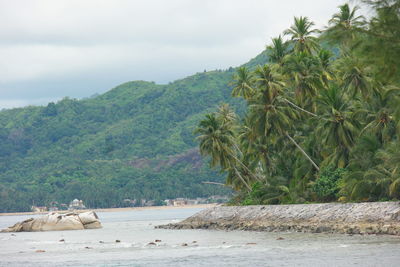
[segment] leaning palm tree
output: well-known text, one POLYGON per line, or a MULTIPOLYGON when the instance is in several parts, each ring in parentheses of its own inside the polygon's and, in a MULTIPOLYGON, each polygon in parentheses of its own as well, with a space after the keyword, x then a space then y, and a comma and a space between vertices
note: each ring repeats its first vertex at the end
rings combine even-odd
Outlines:
POLYGON ((237 166, 239 159, 236 157, 234 147, 235 142, 234 137, 234 133, 230 127, 217 118, 216 114, 212 113, 213 114, 207 114, 205 119, 200 122, 198 127, 194 132, 200 135, 196 138, 199 142, 200 153, 205 156, 210 156, 211 160, 209 164, 213 167, 220 166, 222 170, 229 171, 233 171, 238 179, 240 179, 241 182, 250 192, 251 188, 249 184, 240 172, 237 166))
MULTIPOLYGON (((282 94, 282 88, 277 86, 274 87, 263 87, 259 88, 255 96, 249 102, 249 114, 250 124, 252 125, 252 129, 259 138, 264 137, 270 138, 273 136, 284 137, 289 139, 311 163, 319 171, 319 167, 294 139, 290 136, 288 132, 291 127, 293 118, 297 116, 295 110, 284 101, 280 94, 282 94), (274 90, 274 93, 269 92, 274 90)), ((263 84, 267 84, 265 80, 263 84)))
POLYGON ((318 48, 318 44, 317 39, 313 34, 320 32, 316 29, 313 29, 314 23, 306 17, 294 17, 294 24, 288 29, 284 31, 284 34, 290 36, 293 43, 295 52, 305 52, 310 54, 318 48))
POLYGON ((232 92, 232 96, 239 97, 243 97, 244 99, 248 99, 252 96, 254 91, 253 86, 253 76, 251 72, 245 67, 238 67, 237 72, 234 76, 233 88, 232 92))

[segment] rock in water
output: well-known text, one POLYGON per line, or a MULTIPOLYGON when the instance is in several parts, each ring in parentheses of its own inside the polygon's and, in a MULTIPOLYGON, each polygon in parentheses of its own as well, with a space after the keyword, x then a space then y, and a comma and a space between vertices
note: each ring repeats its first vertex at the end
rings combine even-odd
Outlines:
POLYGON ((95 229, 102 227, 97 215, 94 211, 89 211, 87 212, 79 213, 73 212, 62 214, 53 212, 41 217, 37 218, 31 218, 25 221, 19 222, 14 225, 2 230, 1 232, 19 232, 42 231, 72 230, 95 229))

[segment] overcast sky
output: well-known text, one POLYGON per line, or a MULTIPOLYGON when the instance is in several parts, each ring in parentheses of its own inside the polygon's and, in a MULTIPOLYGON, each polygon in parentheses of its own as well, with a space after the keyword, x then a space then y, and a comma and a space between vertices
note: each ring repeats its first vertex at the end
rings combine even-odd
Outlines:
POLYGON ((271 37, 275 37, 291 25, 294 16, 308 16, 320 27, 326 24, 331 16, 344 1, 334 0, 278 0, 147 0, 50 0, 46 1, 26 0, 0 0, 0 109, 20 106, 42 104, 60 99, 65 96, 76 98, 88 97, 96 93, 102 93, 124 82, 134 80, 144 80, 167 83, 204 70, 223 69, 244 63, 261 52, 270 41, 271 37))

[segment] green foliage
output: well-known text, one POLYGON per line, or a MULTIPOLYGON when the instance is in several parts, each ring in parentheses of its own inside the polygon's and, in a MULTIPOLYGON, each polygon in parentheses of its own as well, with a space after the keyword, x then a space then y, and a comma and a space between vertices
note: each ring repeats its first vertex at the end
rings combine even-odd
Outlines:
POLYGON ((313 190, 316 194, 318 198, 316 200, 325 202, 337 200, 338 196, 339 188, 339 181, 343 176, 345 174, 346 170, 342 168, 338 168, 334 169, 333 167, 328 167, 321 170, 318 176, 316 181, 313 186, 313 190))
MULTIPOLYGON (((83 199, 86 205, 92 208, 101 207, 116 207, 124 205, 123 199, 146 199, 161 200, 178 197, 206 197, 211 195, 231 193, 229 189, 212 185, 202 184, 202 181, 223 182, 223 175, 205 167, 206 160, 202 160, 194 148, 197 144, 193 135, 194 127, 204 114, 215 109, 220 102, 227 100, 230 93, 229 83, 233 74, 231 71, 213 71, 194 75, 167 85, 158 85, 150 82, 138 81, 125 83, 97 97, 80 100, 66 98, 56 103, 50 103, 44 107, 29 107, 0 111, 0 212, 29 210, 31 205, 47 205, 51 202, 68 203, 75 198, 83 199)), ((233 98, 230 102, 239 112, 243 112, 243 101, 233 98)))
MULTIPOLYGON (((209 140, 218 136, 226 151, 221 150, 222 145, 208 146, 207 153, 213 160, 213 166, 227 173, 226 183, 237 189, 237 196, 233 198, 232 203, 248 205, 259 204, 298 203, 321 201, 375 201, 400 198, 400 142, 399 138, 400 102, 400 72, 399 45, 400 5, 398 0, 382 1, 360 1, 372 10, 368 19, 358 14, 359 7, 352 7, 348 4, 341 5, 330 21, 328 27, 321 31, 314 28, 314 23, 306 17, 294 17, 294 24, 283 32, 288 37, 285 41, 281 36, 274 38, 264 53, 270 57, 267 64, 251 65, 239 69, 234 78, 232 96, 245 98, 247 109, 242 119, 236 119, 227 127, 216 127, 209 140), (229 133, 229 142, 222 141, 223 133, 229 133), (221 161, 217 155, 225 155, 226 161, 221 161)), ((211 113, 208 118, 217 118, 216 113, 211 113)))

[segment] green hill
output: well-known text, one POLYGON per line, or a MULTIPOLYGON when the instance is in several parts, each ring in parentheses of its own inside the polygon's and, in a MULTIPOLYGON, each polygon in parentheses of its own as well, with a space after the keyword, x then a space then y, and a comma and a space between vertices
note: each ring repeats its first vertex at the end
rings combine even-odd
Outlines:
MULTIPOLYGON (((124 83, 97 97, 80 100, 66 98, 56 103, 50 103, 44 107, 28 107, 0 111, 0 212, 29 210, 31 205, 48 205, 53 201, 67 203, 75 198, 83 199, 90 208, 122 206, 124 199, 148 199, 159 200, 178 197, 203 197, 212 195, 230 193, 226 188, 200 183, 204 181, 224 182, 224 177, 220 174, 210 170, 199 156, 193 134, 194 127, 205 114, 215 109, 220 102, 228 102, 240 112, 244 110, 244 102, 230 97, 231 90, 229 84, 235 69, 222 70, 201 73, 164 85, 159 85, 152 82, 138 81, 124 83)), ((265 51, 245 65, 251 67, 265 62, 266 56, 265 51)))

